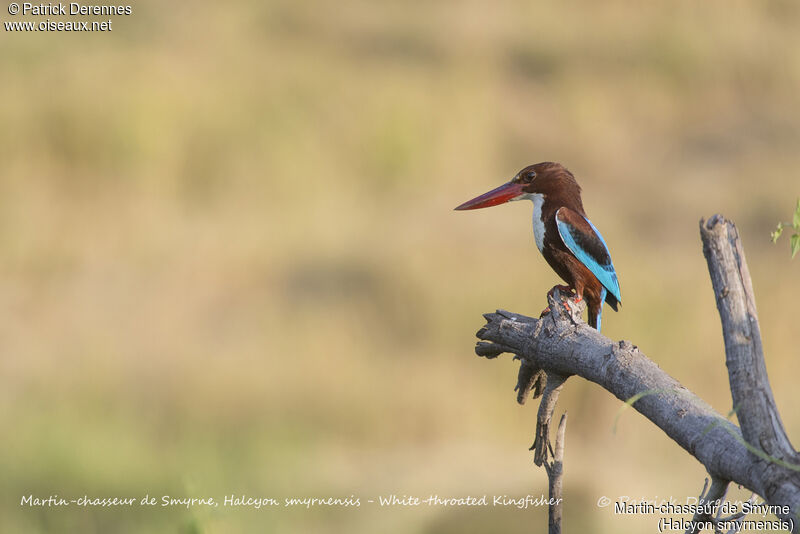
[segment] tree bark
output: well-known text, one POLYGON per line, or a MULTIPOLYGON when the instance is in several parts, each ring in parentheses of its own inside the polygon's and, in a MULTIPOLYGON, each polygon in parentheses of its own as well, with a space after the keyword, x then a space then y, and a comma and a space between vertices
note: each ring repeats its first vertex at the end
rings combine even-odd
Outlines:
POLYGON ((549 489, 548 530, 549 534, 561 534, 561 523, 563 511, 563 462, 564 456, 567 415, 565 412, 561 418, 557 431, 552 463, 545 465, 548 477, 549 489))
POLYGON ((703 251, 707 261, 722 326, 732 400, 745 442, 751 446, 749 452, 764 472, 773 494, 780 494, 798 480, 798 473, 783 466, 800 464, 800 458, 788 439, 773 397, 767 374, 753 288, 742 245, 735 225, 716 214, 707 222, 700 220, 703 251))
POLYGON ((768 504, 789 507, 786 512, 778 511, 777 516, 791 523, 793 533, 800 532, 797 515, 800 508, 800 459, 786 436, 768 383, 751 284, 736 226, 719 216, 714 216, 706 223, 701 220, 701 233, 725 335, 726 358, 735 408, 742 430, 718 413, 700 398, 662 370, 629 341, 614 342, 563 309, 563 296, 557 291, 548 297, 551 312, 539 320, 501 310, 484 316, 488 322, 478 333, 477 355, 492 358, 503 352, 515 353, 530 368, 565 377, 577 375, 600 385, 621 400, 631 402, 633 407, 664 431, 667 435, 704 465, 714 480, 735 482, 748 488, 765 499, 768 504))

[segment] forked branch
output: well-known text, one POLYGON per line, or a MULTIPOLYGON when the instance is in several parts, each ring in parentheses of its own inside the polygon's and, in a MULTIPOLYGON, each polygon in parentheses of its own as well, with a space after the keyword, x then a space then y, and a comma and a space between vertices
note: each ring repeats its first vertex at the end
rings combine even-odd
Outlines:
MULTIPOLYGON (((529 390, 535 376, 547 375, 546 397, 551 378, 577 375, 601 386, 621 400, 635 399, 631 405, 705 466, 712 479, 724 484, 731 481, 746 487, 765 499, 768 504, 788 507, 788 514, 778 511, 777 516, 792 523, 792 532, 800 532, 797 515, 800 508, 800 459, 786 436, 767 380, 751 282, 735 225, 716 215, 707 222, 701 220, 701 234, 722 322, 734 406, 743 431, 661 369, 629 341, 614 342, 564 310, 561 301, 567 298, 556 292, 548 299, 552 312, 538 319, 499 310, 485 315, 487 323, 478 333, 477 355, 492 358, 504 352, 516 354, 528 369, 520 374, 520 389, 529 390)), ((547 424, 552 414, 553 404, 544 413, 547 424)), ((538 460, 546 461, 546 446, 538 460)))

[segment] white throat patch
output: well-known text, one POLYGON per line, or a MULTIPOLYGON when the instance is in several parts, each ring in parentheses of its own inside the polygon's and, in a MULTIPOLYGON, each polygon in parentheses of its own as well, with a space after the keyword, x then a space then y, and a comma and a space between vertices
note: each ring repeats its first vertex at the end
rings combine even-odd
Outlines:
POLYGON ((542 208, 544 200, 544 195, 537 193, 529 194, 527 196, 533 203, 534 207, 532 220, 534 236, 536 245, 540 252, 542 252, 545 229, 544 223, 542 219, 542 208))

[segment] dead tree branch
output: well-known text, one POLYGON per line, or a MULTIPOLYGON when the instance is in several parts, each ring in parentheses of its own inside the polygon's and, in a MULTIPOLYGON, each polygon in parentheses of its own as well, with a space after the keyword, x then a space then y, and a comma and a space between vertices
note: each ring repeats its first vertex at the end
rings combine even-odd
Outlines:
POLYGON ((548 374, 546 384, 538 412, 537 419, 536 434, 534 442, 530 449, 534 451, 534 463, 538 466, 547 465, 549 440, 549 427, 557 402, 560 393, 566 380, 565 376, 554 374, 548 374))
MULTIPOLYGON (((529 370, 520 374, 520 392, 532 383, 540 370, 547 374, 546 399, 552 378, 577 375, 601 386, 624 402, 639 395, 633 406, 703 465, 719 488, 732 481, 748 488, 765 499, 768 504, 789 507, 788 514, 778 511, 777 516, 791 523, 793 533, 799 533, 798 514, 800 510, 800 459, 786 436, 768 383, 751 284, 738 234, 732 223, 716 215, 706 223, 701 221, 701 232, 723 327, 732 394, 741 429, 714 410, 704 401, 662 370, 629 341, 614 342, 565 311, 561 301, 566 298, 556 292, 548 298, 552 312, 539 319, 502 311, 483 315, 488 322, 478 333, 477 355, 492 358, 504 352, 515 353, 529 370)), ((552 397, 545 411, 543 422, 548 423, 555 403, 552 397)), ((563 380, 561 384, 553 384, 556 399, 563 380)), ((546 460, 546 451, 540 459, 546 460)))
POLYGON ((563 460, 564 456, 567 415, 565 412, 561 417, 557 431, 555 446, 552 454, 553 458, 552 462, 543 464, 547 473, 549 484, 549 495, 548 534, 561 534, 561 521, 563 510, 563 498, 562 494, 563 482, 563 460))
POLYGON ((787 470, 784 466, 800 464, 800 457, 789 441, 773 397, 767 374, 752 284, 738 232, 734 224, 717 215, 706 222, 701 220, 700 225, 704 253, 706 257, 722 325, 732 400, 744 440, 757 450, 750 451, 753 458, 766 473, 776 497, 795 486, 799 476, 796 470, 787 470))

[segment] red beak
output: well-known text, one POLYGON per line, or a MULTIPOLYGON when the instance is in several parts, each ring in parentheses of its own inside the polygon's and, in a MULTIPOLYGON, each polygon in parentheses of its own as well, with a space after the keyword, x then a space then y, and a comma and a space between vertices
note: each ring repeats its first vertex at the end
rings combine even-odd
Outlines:
POLYGON ((455 208, 455 210, 469 210, 490 207, 505 203, 523 194, 523 184, 511 182, 509 182, 499 187, 488 192, 464 203, 455 208))

